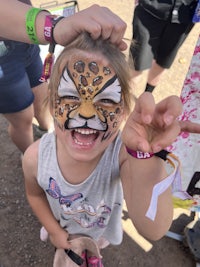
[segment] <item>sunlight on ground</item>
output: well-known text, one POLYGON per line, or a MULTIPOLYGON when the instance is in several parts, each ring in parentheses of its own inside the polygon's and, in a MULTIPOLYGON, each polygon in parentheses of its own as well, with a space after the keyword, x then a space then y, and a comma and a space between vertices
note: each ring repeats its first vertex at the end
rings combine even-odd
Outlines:
POLYGON ((174 210, 174 217, 173 215, 174 220, 175 220, 180 217, 181 214, 186 214, 184 215, 190 216, 190 212, 191 213, 189 209, 187 210, 188 209, 176 208, 174 210))
POLYGON ((145 252, 149 252, 152 248, 153 247, 151 243, 144 238, 139 234, 138 233, 134 227, 130 219, 126 219, 128 220, 122 220, 123 228, 123 229, 128 236, 132 239, 133 239, 135 243, 142 248, 145 252))
MULTIPOLYGON (((137 231, 133 225, 130 219, 128 217, 123 219, 122 218, 122 223, 124 232, 132 239, 146 252, 150 251, 152 248, 153 247, 151 243, 141 236, 137 231)), ((124 206, 123 210, 127 215, 127 209, 125 203, 124 206)))
MULTIPOLYGON (((149 252, 153 247, 153 245, 139 234, 133 225, 131 221, 128 217, 127 215, 126 216, 124 215, 124 219, 122 216, 122 223, 124 232, 139 246, 146 252, 149 252)), ((175 210, 174 208, 174 213, 173 220, 175 220, 181 216, 183 214, 190 216, 190 211, 185 209, 180 208, 176 208, 175 210)), ((175 239, 176 235, 179 236, 179 234, 173 234, 173 232, 170 233, 172 234, 167 236, 175 239)), ((124 202, 124 206, 123 210, 124 214, 125 214, 129 214, 127 212, 127 209, 125 204, 124 202)))

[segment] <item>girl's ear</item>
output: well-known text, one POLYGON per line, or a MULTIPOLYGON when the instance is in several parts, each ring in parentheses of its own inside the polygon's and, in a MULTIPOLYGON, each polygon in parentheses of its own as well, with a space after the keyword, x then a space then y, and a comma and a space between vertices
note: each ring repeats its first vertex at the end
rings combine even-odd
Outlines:
POLYGON ((51 90, 49 87, 48 92, 48 96, 47 96, 49 108, 51 116, 53 117, 53 99, 51 99, 51 90))
POLYGON ((123 113, 123 119, 124 121, 128 118, 129 114, 127 110, 125 109, 123 113))
POLYGON ((50 111, 50 113, 53 118, 53 108, 51 104, 49 105, 50 111))

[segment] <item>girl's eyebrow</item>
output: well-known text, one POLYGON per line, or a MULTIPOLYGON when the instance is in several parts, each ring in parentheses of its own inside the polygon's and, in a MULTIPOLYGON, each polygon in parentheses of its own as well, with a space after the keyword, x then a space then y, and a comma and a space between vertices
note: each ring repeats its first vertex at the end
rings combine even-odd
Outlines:
POLYGON ((117 75, 114 75, 111 79, 107 81, 99 91, 97 94, 97 95, 103 91, 106 89, 104 88, 106 88, 115 82, 117 78, 117 75))

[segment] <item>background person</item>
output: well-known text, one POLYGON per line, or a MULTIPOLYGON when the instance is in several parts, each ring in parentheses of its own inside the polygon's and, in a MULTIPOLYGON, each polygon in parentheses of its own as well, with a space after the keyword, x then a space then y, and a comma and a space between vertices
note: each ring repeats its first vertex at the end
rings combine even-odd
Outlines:
MULTIPOLYGON (((9 40, 4 38, 0 37, 0 93, 0 111, 9 123, 8 132, 12 140, 21 152, 24 153, 27 148, 34 141, 32 124, 34 116, 37 119, 41 133, 50 129, 52 122, 49 110, 49 106, 44 104, 48 96, 48 86, 46 82, 43 83, 39 81, 42 74, 43 63, 40 57, 40 50, 38 45, 9 40)), ((25 3, 31 5, 30 0, 24 0, 25 3)))
POLYGON ((192 20, 197 3, 197 0, 177 1, 179 0, 171 1, 162 1, 138 0, 137 4, 134 11, 132 27, 133 34, 132 39, 135 43, 130 46, 130 56, 134 59, 133 83, 136 87, 141 78, 144 70, 148 70, 147 78, 147 82, 145 90, 146 91, 152 92, 159 82, 165 70, 170 68, 176 56, 179 49, 194 26, 192 20))

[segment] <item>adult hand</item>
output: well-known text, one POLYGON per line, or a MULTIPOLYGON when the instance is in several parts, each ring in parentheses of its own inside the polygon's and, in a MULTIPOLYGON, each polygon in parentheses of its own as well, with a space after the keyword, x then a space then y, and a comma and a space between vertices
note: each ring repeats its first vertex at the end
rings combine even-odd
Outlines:
POLYGON ((126 146, 134 150, 139 150, 145 152, 153 152, 155 153, 170 145, 174 141, 181 130, 181 126, 177 118, 181 113, 182 109, 182 104, 179 97, 175 96, 171 96, 166 98, 157 104, 156 105, 152 94, 147 92, 145 92, 140 96, 136 102, 134 110, 130 115, 125 125, 124 129, 122 133, 122 139, 126 146))
POLYGON ((101 36, 104 39, 109 39, 111 43, 117 45, 121 50, 125 50, 127 48, 127 44, 122 40, 127 26, 125 22, 119 17, 106 7, 101 7, 95 4, 88 8, 76 13, 72 16, 66 18, 57 23, 54 30, 54 38, 57 43, 61 45, 66 45, 76 38, 76 36, 82 32, 86 31, 91 34, 92 39, 97 39, 101 36))
POLYGON ((200 134, 200 124, 192 122, 188 120, 184 121, 180 121, 181 132, 187 132, 200 134))

